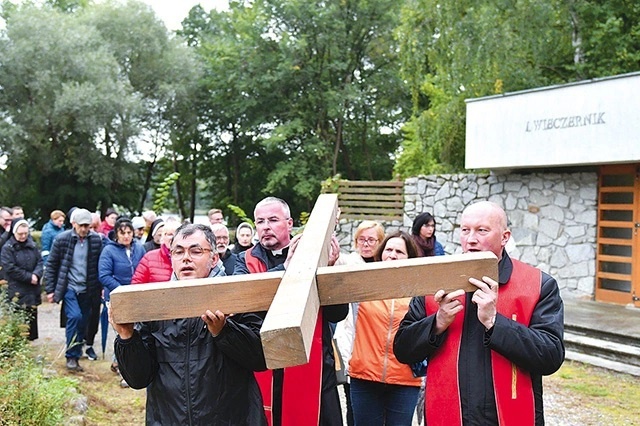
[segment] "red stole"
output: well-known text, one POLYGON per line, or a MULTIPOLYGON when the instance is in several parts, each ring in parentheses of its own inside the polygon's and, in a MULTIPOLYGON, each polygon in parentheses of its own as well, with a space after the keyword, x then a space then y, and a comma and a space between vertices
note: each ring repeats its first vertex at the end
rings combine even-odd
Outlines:
MULTIPOLYGON (((322 308, 320 308, 312 341, 309 363, 298 366, 284 368, 281 400, 282 404, 281 417, 281 426, 314 425, 319 425, 321 391, 322 387, 323 352, 322 341, 322 308)), ((273 377, 271 369, 266 371, 254 373, 262 394, 264 408, 269 426, 273 425, 272 409, 273 403, 273 377)), ((245 259, 247 267, 251 273, 267 272, 267 266, 258 258, 253 255, 252 248, 245 252, 245 259)))
MULTIPOLYGON (((448 329, 448 335, 437 353, 429 359, 427 374, 427 388, 425 406, 426 417, 431 424, 462 425, 462 410, 460 404, 458 363, 464 317, 464 311, 458 314, 448 329)), ((516 424, 531 425, 535 424, 535 404, 530 373, 521 369, 506 358, 492 350, 491 354, 494 389, 499 424, 505 426, 516 424)), ((529 325, 534 308, 540 297, 541 274, 539 270, 512 258, 513 266, 512 274, 508 282, 500 286, 497 305, 497 310, 499 314, 525 325, 529 325)), ((438 305, 431 296, 425 297, 427 316, 437 312, 438 305)), ((464 306, 467 298, 460 298, 464 306)))

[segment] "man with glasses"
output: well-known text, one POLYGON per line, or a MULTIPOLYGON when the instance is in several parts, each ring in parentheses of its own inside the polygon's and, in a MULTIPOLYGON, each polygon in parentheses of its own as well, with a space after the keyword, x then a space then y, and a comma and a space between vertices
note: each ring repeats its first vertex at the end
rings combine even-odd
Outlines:
MULTIPOLYGON (((320 308, 321 325, 320 335, 314 335, 309 363, 299 366, 275 370, 257 374, 265 405, 265 410, 273 426, 284 426, 300 424, 342 425, 342 416, 338 393, 332 342, 332 335, 329 323, 343 320, 348 312, 348 304, 325 306, 320 308)), ((239 255, 235 268, 235 275, 286 270, 297 244, 297 237, 291 238, 293 223, 288 205, 285 201, 275 197, 267 197, 258 203, 253 211, 259 243, 239 255)), ((339 254, 338 241, 333 237, 329 265, 334 264, 339 254)))
MULTIPOLYGON (((118 335, 115 344, 115 351, 121 373, 129 385, 135 389, 147 388, 146 424, 266 425, 261 396, 253 372, 266 369, 259 332, 263 317, 252 313, 227 315, 217 310, 208 310, 200 317, 131 324, 114 324, 110 313, 110 319, 118 335)), ((175 279, 185 280, 225 275, 218 265, 218 255, 215 249, 215 238, 209 226, 197 224, 184 224, 177 229, 171 243, 170 255, 175 279)))
POLYGON ((216 250, 223 264, 226 275, 232 275, 234 272, 235 264, 238 256, 229 249, 229 232, 227 227, 221 223, 217 223, 210 226, 214 234, 216 241, 216 250))

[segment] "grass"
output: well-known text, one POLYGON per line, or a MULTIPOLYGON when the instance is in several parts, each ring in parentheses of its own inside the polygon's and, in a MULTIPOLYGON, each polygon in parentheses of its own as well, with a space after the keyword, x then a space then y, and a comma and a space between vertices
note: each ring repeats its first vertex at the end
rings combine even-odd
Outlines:
POLYGON ((54 359, 52 366, 61 376, 74 378, 79 393, 87 397, 88 411, 84 414, 85 426, 110 424, 125 425, 139 425, 144 424, 145 414, 146 391, 120 387, 120 377, 110 370, 111 360, 102 360, 90 361, 86 359, 79 360, 84 371, 77 373, 71 373, 66 370, 65 359, 58 354, 55 348, 45 347, 47 351, 47 359, 54 359))
POLYGON ((609 424, 616 425, 636 424, 640 418, 640 378, 576 362, 566 361, 559 371, 545 379, 545 387, 553 386, 568 398, 573 399, 576 409, 588 409, 599 413, 609 424))
POLYGON ((34 356, 34 352, 26 339, 28 328, 24 314, 20 312, 15 312, 5 300, 6 296, 0 288, 0 425, 32 425, 43 426, 60 424, 68 415, 70 410, 66 402, 70 400, 74 394, 76 382, 72 379, 58 376, 51 376, 43 374, 43 362, 34 356))

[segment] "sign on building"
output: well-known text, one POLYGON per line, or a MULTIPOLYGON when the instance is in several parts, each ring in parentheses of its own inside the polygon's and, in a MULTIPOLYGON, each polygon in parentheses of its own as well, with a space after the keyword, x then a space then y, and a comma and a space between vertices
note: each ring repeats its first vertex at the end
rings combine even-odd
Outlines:
POLYGON ((506 169, 639 162, 640 158, 640 72, 613 77, 559 86, 555 86, 508 94, 467 100, 466 143, 466 169, 506 169))

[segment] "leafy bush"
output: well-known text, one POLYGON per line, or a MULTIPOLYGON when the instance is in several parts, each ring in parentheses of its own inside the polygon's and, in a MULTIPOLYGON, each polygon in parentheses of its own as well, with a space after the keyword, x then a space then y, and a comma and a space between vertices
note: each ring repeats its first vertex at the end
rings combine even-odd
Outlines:
POLYGON ((65 416, 72 390, 75 386, 74 381, 68 378, 55 377, 45 378, 42 373, 42 366, 35 361, 31 347, 26 338, 28 328, 24 315, 19 312, 13 311, 7 301, 6 292, 0 288, 0 425, 56 425, 62 423, 65 416))

